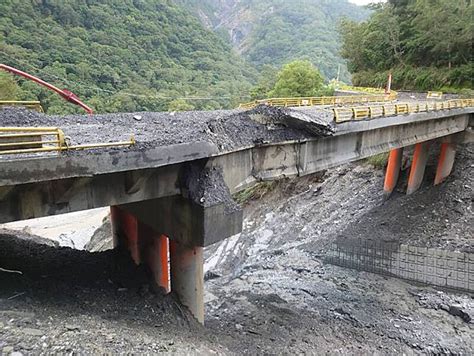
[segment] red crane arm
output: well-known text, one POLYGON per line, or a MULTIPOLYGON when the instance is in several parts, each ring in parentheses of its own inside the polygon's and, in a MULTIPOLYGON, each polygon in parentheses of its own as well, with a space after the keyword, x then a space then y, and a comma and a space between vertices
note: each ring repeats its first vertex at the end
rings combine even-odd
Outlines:
POLYGON ((93 110, 79 99, 75 94, 70 91, 66 89, 60 89, 53 85, 44 81, 39 78, 17 69, 0 63, 0 69, 4 70, 11 73, 18 75, 35 82, 55 92, 65 99, 65 100, 81 107, 89 114, 93 114, 93 110))

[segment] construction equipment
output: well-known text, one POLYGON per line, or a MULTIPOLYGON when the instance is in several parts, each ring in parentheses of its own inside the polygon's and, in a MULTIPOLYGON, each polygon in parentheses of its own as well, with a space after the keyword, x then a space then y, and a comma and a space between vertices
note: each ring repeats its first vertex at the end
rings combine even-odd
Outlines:
POLYGON ((0 63, 0 69, 16 75, 18 75, 37 83, 55 92, 61 96, 65 100, 79 106, 85 110, 89 114, 93 114, 93 110, 88 106, 81 101, 75 94, 70 91, 66 89, 60 89, 53 85, 44 81, 39 78, 17 69, 0 63))
POLYGON ((105 143, 99 143, 76 145, 71 145, 70 140, 61 129, 54 127, 0 127, 0 155, 9 154, 23 154, 49 152, 61 152, 66 151, 105 148, 109 147, 132 146, 136 143, 133 134, 129 141, 105 143))

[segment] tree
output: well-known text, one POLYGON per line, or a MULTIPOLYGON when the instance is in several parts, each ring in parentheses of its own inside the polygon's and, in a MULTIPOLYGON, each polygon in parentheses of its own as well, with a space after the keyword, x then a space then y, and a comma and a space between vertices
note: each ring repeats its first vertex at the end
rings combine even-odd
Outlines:
POLYGON ((472 77, 473 60, 472 53, 472 34, 474 30, 474 6, 471 0, 389 0, 389 2, 378 6, 367 21, 359 24, 345 20, 339 27, 343 42, 341 54, 348 62, 348 66, 352 73, 354 84, 364 86, 374 86, 385 80, 388 72, 393 72, 393 83, 395 88, 418 90, 454 89, 471 88, 473 84, 472 77))
POLYGON ((194 106, 190 104, 183 99, 175 99, 169 103, 168 110, 169 111, 189 111, 194 110, 194 106))
POLYGON ((297 60, 283 66, 282 70, 278 73, 277 80, 274 89, 269 93, 273 97, 294 97, 317 96, 319 91, 323 89, 324 80, 318 69, 314 67, 312 63, 308 61, 297 60))
POLYGON ((274 87, 276 83, 277 77, 277 68, 270 65, 264 64, 260 73, 258 82, 256 86, 252 88, 251 92, 251 96, 252 100, 259 99, 263 99, 268 97, 270 92, 274 87))
POLYGON ((3 72, 0 72, 0 100, 18 100, 21 94, 21 89, 11 75, 3 72))

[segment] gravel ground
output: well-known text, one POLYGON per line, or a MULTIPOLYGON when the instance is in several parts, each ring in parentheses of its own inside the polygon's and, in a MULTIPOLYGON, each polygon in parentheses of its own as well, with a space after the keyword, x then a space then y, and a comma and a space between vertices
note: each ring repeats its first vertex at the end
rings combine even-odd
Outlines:
POLYGON ((216 144, 219 149, 224 151, 256 144, 300 139, 330 134, 332 130, 330 114, 324 111, 315 112, 307 119, 311 121, 310 127, 317 127, 312 131, 293 124, 299 120, 286 120, 294 115, 301 116, 299 112, 284 108, 268 108, 264 106, 248 111, 235 110, 223 111, 196 111, 173 113, 154 113, 150 112, 134 113, 122 113, 95 115, 50 116, 28 110, 16 108, 8 108, 0 109, 0 126, 31 126, 60 127, 71 140, 71 144, 79 144, 127 141, 134 134, 137 144, 131 149, 140 149, 151 147, 194 142, 208 142, 216 144), (262 123, 252 118, 264 115, 272 118, 266 123, 262 123))
MULTIPOLYGON (((454 171, 444 184, 434 187, 428 183, 433 182, 435 173, 435 166, 429 166, 425 174, 426 183, 420 190, 409 196, 405 196, 408 171, 406 170, 395 192, 390 199, 385 202, 380 209, 373 210, 366 214, 340 234, 340 238, 358 238, 396 240, 406 244, 429 247, 439 247, 447 250, 474 253, 474 145, 470 144, 461 148, 457 153, 454 171)), ((440 152, 435 145, 430 151, 432 156, 440 152)))
MULTIPOLYGON (((396 279, 324 264, 323 260, 330 243, 340 236, 359 232, 364 238, 385 238, 413 244, 471 251, 474 245, 472 230, 472 145, 460 149, 455 171, 447 182, 436 188, 431 187, 432 177, 428 174, 423 188, 413 196, 398 193, 386 202, 383 196, 383 172, 364 164, 354 164, 332 170, 322 178, 315 176, 279 184, 274 190, 246 207, 245 229, 243 233, 209 249, 205 265, 211 278, 207 283, 207 289, 213 298, 207 305, 208 327, 225 333, 226 345, 250 354, 257 352, 267 353, 394 354, 472 354, 474 350, 474 296, 413 285, 396 279), (389 219, 384 225, 376 223, 389 219)), ((398 189, 404 189, 403 179, 398 189)))
POLYGON ((59 353, 89 353, 100 354, 133 353, 177 352, 190 353, 197 352, 205 354, 214 353, 222 349, 211 337, 176 300, 173 296, 163 296, 149 284, 150 278, 149 271, 143 267, 136 267, 128 254, 120 251, 110 251, 93 254, 67 248, 57 248, 24 239, 19 239, 4 230, 0 235, 0 260, 3 268, 22 271, 22 274, 0 272, 0 354, 7 355, 16 350, 24 354, 59 353))

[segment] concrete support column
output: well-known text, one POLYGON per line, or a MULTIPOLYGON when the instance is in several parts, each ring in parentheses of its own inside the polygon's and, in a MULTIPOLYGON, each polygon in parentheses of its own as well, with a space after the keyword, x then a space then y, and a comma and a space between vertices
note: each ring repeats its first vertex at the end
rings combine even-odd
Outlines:
POLYGON ((394 149, 390 151, 387 168, 385 177, 384 186, 384 191, 386 195, 390 195, 396 187, 398 180, 400 172, 402 161, 403 151, 403 147, 398 149, 394 149))
POLYGON ((126 246, 130 253, 133 260, 137 265, 141 262, 138 237, 138 220, 134 215, 116 206, 111 206, 111 221, 114 245, 114 247, 122 246, 126 246))
POLYGON ((146 263, 152 272, 154 279, 158 286, 162 288, 165 293, 170 292, 169 277, 169 260, 168 255, 169 249, 167 236, 157 233, 150 227, 142 222, 133 214, 114 205, 111 209, 111 222, 113 231, 114 247, 125 246, 130 252, 132 258, 137 265, 141 263, 146 263))
POLYGON ((161 287, 164 293, 170 293, 169 264, 169 240, 167 236, 163 235, 153 237, 152 244, 147 251, 147 263, 153 274, 156 284, 161 287))
POLYGON ((191 312, 200 323, 204 323, 204 286, 203 263, 203 247, 189 247, 174 241, 170 241, 171 286, 172 290, 177 294, 182 304, 188 307, 191 312))
POLYGON ((452 143, 446 142, 441 144, 441 147, 434 184, 437 185, 443 182, 450 174, 452 170, 454 162, 456 150, 456 145, 452 143))
POLYGON ((411 166, 407 190, 407 194, 411 194, 418 190, 422 183, 427 162, 428 158, 429 148, 429 142, 423 142, 415 145, 415 149, 411 166))

